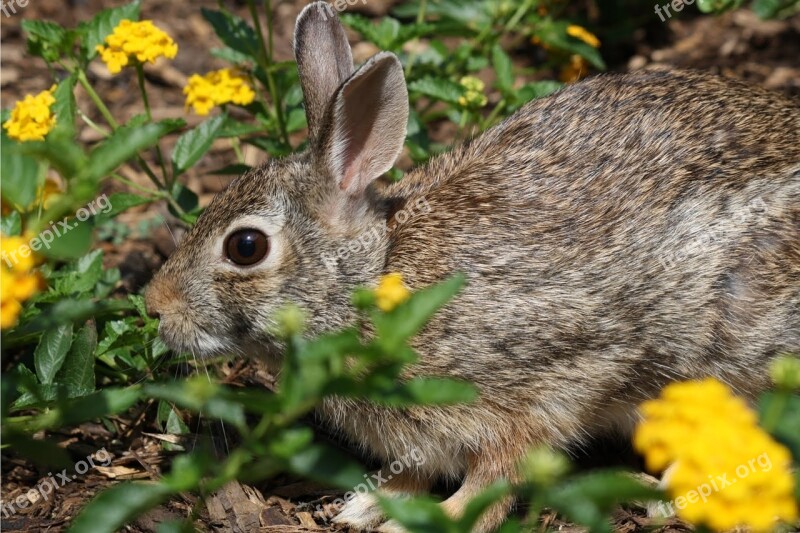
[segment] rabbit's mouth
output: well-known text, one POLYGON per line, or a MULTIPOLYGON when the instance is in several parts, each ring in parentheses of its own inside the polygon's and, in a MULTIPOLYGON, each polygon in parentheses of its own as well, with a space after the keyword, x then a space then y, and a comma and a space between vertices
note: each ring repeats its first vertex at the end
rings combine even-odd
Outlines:
POLYGON ((195 326, 190 328, 183 328, 178 324, 172 323, 162 317, 159 327, 159 336, 170 349, 177 353, 188 353, 199 359, 205 359, 217 356, 230 354, 236 350, 217 336, 195 326))

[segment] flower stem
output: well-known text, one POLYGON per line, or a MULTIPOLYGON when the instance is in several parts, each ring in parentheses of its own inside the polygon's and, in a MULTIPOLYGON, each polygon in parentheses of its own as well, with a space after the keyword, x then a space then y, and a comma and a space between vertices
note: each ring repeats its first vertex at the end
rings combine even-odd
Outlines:
POLYGON ((264 33, 258 15, 254 0, 246 0, 247 5, 255 26, 259 43, 261 48, 259 63, 264 70, 267 79, 268 87, 274 108, 274 114, 277 121, 281 137, 288 147, 289 145, 289 140, 282 108, 282 98, 272 72, 272 56, 271 52, 272 32, 272 19, 271 4, 270 0, 265 0, 264 3, 266 10, 270 45, 268 46, 264 37, 264 33))
MULTIPOLYGON (((152 115, 145 84, 143 65, 137 61, 136 64, 137 79, 140 92, 142 96, 148 122, 152 122, 152 115)), ((165 184, 170 182, 159 143, 156 143, 155 148, 158 162, 162 172, 162 176, 165 184)))
POLYGON ((99 96, 88 81, 85 71, 82 69, 77 69, 76 73, 78 81, 87 93, 99 111, 111 127, 114 130, 118 129, 119 125, 99 96))
MULTIPOLYGON (((405 72, 405 76, 408 80, 410 78, 413 66, 418 54, 415 47, 409 54, 405 72)), ((417 15, 416 22, 417 25, 421 25, 425 19, 427 7, 427 0, 421 0, 420 3, 417 15)), ((415 40, 418 45, 419 41, 418 36, 415 40)))

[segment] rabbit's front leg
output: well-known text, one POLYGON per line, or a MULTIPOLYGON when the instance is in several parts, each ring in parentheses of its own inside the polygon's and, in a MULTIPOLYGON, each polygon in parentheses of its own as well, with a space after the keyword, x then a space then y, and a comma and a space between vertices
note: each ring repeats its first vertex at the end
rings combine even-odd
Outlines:
MULTIPOLYGON (((338 515, 333 519, 334 523, 345 525, 360 530, 371 530, 384 521, 385 517, 374 492, 360 493, 346 503, 338 515)), ((426 492, 431 489, 431 481, 415 472, 405 471, 398 474, 387 475, 384 469, 378 474, 386 477, 386 481, 381 483, 377 490, 382 496, 398 497, 426 492)))

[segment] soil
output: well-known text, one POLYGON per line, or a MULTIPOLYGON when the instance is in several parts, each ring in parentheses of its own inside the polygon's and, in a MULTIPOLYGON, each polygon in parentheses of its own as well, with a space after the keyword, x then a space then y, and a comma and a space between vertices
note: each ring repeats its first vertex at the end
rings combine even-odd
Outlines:
MULTIPOLYGON (((210 434, 221 454, 228 443, 218 427, 199 420, 190 421, 194 430, 201 426, 206 430, 189 438, 162 434, 155 423, 155 409, 149 404, 110 420, 116 431, 95 422, 48 435, 79 461, 103 448, 114 457, 109 464, 90 469, 43 498, 25 494, 49 475, 6 448, 2 452, 2 502, 28 502, 14 514, 3 512, 2 529, 6 531, 61 531, 94 494, 123 479, 157 479, 174 454, 165 450, 165 443, 191 445, 210 434)), ((744 80, 800 99, 800 15, 784 21, 761 21, 749 10, 739 10, 720 16, 686 16, 661 23, 655 13, 646 27, 635 30, 633 41, 612 50, 610 71, 634 70, 656 65, 698 69, 744 80)), ((208 498, 194 524, 201 531, 336 531, 328 521, 331 502, 342 492, 286 476, 252 486, 233 483, 208 498)), ((152 18, 180 44, 178 58, 146 68, 154 118, 181 117, 193 125, 201 119, 184 113, 182 88, 190 74, 225 66, 209 55, 209 47, 220 44, 200 15, 200 6, 216 7, 216 2, 179 0, 168 2, 144 1, 143 18, 152 18)), ((9 16, 1 15, 0 90, 3 108, 26 95, 48 88, 51 78, 44 62, 27 57, 20 24, 23 19, 50 19, 71 27, 106 7, 123 2, 94 0, 33 0, 9 16)), ((101 243, 106 255, 106 266, 122 269, 121 292, 138 292, 173 249, 183 230, 162 205, 127 211, 120 219, 120 231, 128 238, 101 243)), ((135 77, 128 72, 112 77, 98 60, 91 66, 91 80, 116 117, 124 119, 141 112, 135 77)), ((208 173, 235 161, 230 142, 220 140, 201 164, 187 174, 186 183, 206 205, 232 178, 208 173)), ((643 508, 619 508, 614 517, 615 530, 622 533, 645 531, 679 532, 691 530, 675 518, 660 522, 647 518, 643 508)), ((299 0, 275 1, 275 51, 279 60, 291 59, 291 36, 295 18, 306 2, 299 0)), ((128 531, 154 532, 160 522, 187 517, 198 498, 188 494, 159 507, 126 527, 128 531)), ((225 382, 240 385, 270 385, 271 377, 252 363, 232 361, 219 370, 225 382)), ((621 463, 637 465, 628 450, 600 445, 581 458, 586 467, 621 463)), ((551 513, 543 513, 541 525, 562 531, 583 531, 551 513)), ((354 3, 370 16, 384 15, 391 7, 392 1, 372 0, 365 5, 354 3)), ((77 90, 78 107, 99 121, 86 93, 77 90)), ((516 64, 529 67, 536 59, 527 48, 513 55, 516 64)), ((449 142, 454 133, 450 128, 433 126, 432 134, 437 141, 449 142)), ((374 48, 352 36, 356 56, 369 54, 374 48)), ((87 126, 79 134, 88 144, 98 140, 96 133, 87 126)), ((252 149, 244 154, 248 164, 257 164, 264 155, 252 149)), ((123 173, 132 180, 147 185, 145 177, 130 168, 123 173)), ((575 2, 591 14, 598 16, 594 2, 575 2)), ((236 1, 229 8, 247 18, 244 4, 236 1)), ((106 192, 124 191, 116 182, 106 192)))

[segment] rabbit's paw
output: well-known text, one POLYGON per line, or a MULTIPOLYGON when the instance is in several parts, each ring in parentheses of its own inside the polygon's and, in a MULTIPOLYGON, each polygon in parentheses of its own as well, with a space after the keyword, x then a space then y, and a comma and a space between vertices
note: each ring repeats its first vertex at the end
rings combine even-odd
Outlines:
POLYGON ((369 530, 381 523, 384 519, 383 513, 374 494, 357 494, 354 498, 347 502, 337 516, 333 520, 334 523, 345 525, 352 528, 360 530, 369 530))

